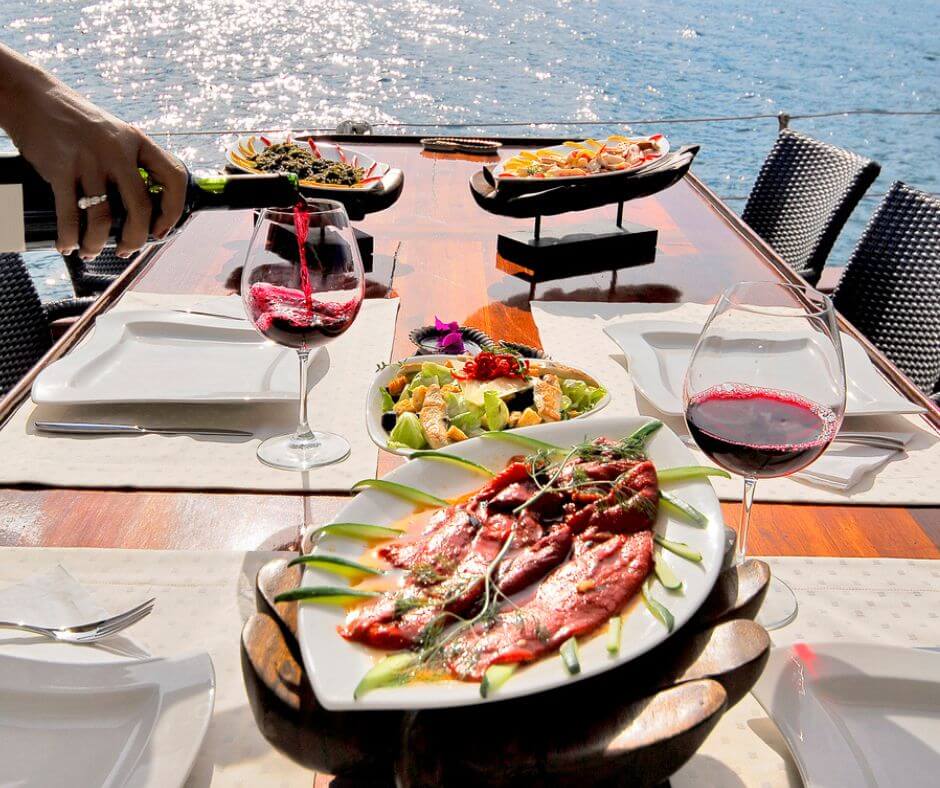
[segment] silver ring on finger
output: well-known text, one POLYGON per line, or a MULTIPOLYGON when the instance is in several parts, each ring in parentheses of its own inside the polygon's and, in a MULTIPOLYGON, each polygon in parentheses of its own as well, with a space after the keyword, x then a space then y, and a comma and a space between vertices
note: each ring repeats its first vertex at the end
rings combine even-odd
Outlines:
POLYGON ((91 207, 107 202, 108 198, 107 194, 99 194, 101 195, 89 196, 83 196, 77 200, 77 205, 79 209, 86 210, 91 207))

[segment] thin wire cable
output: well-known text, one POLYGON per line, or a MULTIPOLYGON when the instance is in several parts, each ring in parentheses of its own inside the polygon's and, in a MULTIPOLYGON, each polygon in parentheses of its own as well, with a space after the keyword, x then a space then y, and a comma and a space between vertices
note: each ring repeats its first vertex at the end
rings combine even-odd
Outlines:
MULTIPOLYGON (((855 109, 814 113, 767 113, 731 116, 684 117, 645 119, 613 119, 592 121, 548 120, 481 121, 469 122, 378 122, 369 124, 372 128, 405 129, 425 129, 446 128, 451 129, 533 127, 591 127, 733 122, 749 120, 778 120, 782 114, 792 120, 865 115, 892 116, 940 116, 940 110, 916 110, 855 109)), ((249 134, 314 132, 319 133, 335 133, 335 127, 285 128, 166 130, 147 131, 148 135, 169 137, 238 135, 249 134)))

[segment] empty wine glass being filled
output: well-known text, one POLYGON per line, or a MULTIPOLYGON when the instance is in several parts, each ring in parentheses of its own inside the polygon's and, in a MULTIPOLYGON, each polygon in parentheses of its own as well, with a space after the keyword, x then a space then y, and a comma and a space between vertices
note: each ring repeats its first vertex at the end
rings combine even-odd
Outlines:
POLYGON ((260 443, 257 454, 260 460, 273 467, 291 470, 304 470, 340 461, 350 453, 349 441, 336 434, 311 430, 307 418, 307 365, 311 350, 336 338, 350 327, 360 310, 364 294, 364 272, 358 246, 345 209, 341 203, 325 200, 306 200, 289 209, 267 209, 261 212, 250 243, 242 275, 241 291, 248 317, 259 332, 273 342, 297 350, 300 364, 299 425, 293 434, 272 437, 260 443))
MULTIPOLYGON (((809 465, 825 451, 840 428, 845 408, 846 388, 843 355, 835 311, 829 298, 809 287, 769 282, 742 282, 727 289, 715 305, 695 346, 685 380, 683 393, 686 422, 696 444, 719 466, 744 477, 743 509, 737 537, 736 563, 745 560, 750 512, 758 479, 791 475, 809 465)), ((757 620, 769 630, 783 626, 796 616, 797 606, 792 591, 775 577, 757 620)))

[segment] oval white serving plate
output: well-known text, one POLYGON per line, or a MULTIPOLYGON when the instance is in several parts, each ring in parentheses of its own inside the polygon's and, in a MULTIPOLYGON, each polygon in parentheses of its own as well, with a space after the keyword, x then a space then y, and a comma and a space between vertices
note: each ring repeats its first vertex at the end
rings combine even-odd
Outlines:
MULTIPOLYGON (((470 705, 535 694, 618 667, 649 651, 670 635, 638 598, 624 615, 621 652, 616 658, 608 655, 604 637, 590 638, 580 645, 581 674, 569 677, 556 654, 521 669, 490 699, 480 698, 479 684, 455 681, 436 681, 375 690, 355 701, 352 694, 360 679, 373 664, 373 651, 345 640, 335 631, 346 615, 342 609, 301 602, 298 620, 299 636, 303 660, 317 698, 329 710, 414 709, 470 705)), ((660 511, 656 532, 672 540, 684 542, 703 555, 702 563, 692 563, 666 552, 665 559, 684 584, 684 594, 673 594, 654 583, 653 596, 667 605, 675 620, 674 632, 683 626, 707 598, 721 569, 724 546, 724 526, 717 497, 708 481, 693 481, 668 487, 707 516, 708 524, 700 528, 660 511)), ((447 499, 470 491, 485 482, 480 475, 455 465, 418 459, 407 462, 384 478, 421 489, 447 499)), ((516 432, 565 447, 597 436, 625 437, 650 420, 644 417, 600 417, 526 427, 516 432)), ((334 517, 333 522, 358 522, 389 526, 414 512, 414 505, 372 488, 357 495, 334 517)), ((447 447, 444 451, 477 462, 495 470, 505 466, 510 457, 520 454, 520 446, 506 441, 476 438, 447 447)), ((665 425, 648 442, 648 454, 660 469, 695 464, 692 454, 665 425)), ((356 560, 364 551, 362 543, 329 535, 317 545, 316 551, 356 560)), ((302 585, 342 585, 335 576, 307 566, 302 585)))
MULTIPOLYGON (((660 160, 669 153, 670 147, 668 139, 663 137, 660 144, 660 154, 657 158, 647 162, 642 162, 628 169, 593 173, 586 175, 564 176, 544 178, 514 176, 512 180, 521 181, 532 181, 537 180, 549 183, 553 182, 566 183, 584 181, 636 172, 660 160)), ((537 149, 563 153, 567 153, 574 149, 564 144, 560 144, 537 149)), ((493 170, 493 175, 498 179, 505 170, 505 161, 500 161, 493 170)))
MULTIPOLYGON (((379 164, 371 177, 385 175, 390 169, 390 165, 377 161, 361 151, 332 143, 314 140, 322 158, 334 161, 343 161, 338 150, 340 148, 350 163, 356 156, 358 165, 367 170, 374 164, 379 164)), ((226 148, 226 160, 233 167, 248 174, 259 174, 258 170, 247 168, 238 162, 235 156, 243 156, 238 146, 253 147, 259 152, 265 147, 258 136, 254 135, 250 137, 240 138, 226 148)), ((367 191, 377 187, 381 181, 374 181, 364 186, 351 186, 321 183, 303 180, 300 186, 308 188, 343 191, 367 191)), ((287 141, 288 135, 271 134, 265 136, 274 144, 287 141)), ((291 140, 302 147, 308 144, 305 140, 298 140, 292 135, 291 140)))
MULTIPOLYGON (((381 423, 382 412, 380 390, 387 385, 398 373, 399 365, 414 362, 426 362, 441 363, 454 357, 448 355, 440 354, 429 355, 413 356, 382 368, 374 378, 368 392, 366 402, 366 422, 369 435, 373 442, 380 448, 386 451, 403 456, 409 456, 413 450, 405 448, 389 448, 388 443, 389 437, 381 423)), ((608 391, 593 409, 569 421, 575 422, 596 414, 610 403, 610 395, 608 391)), ((603 382, 598 382, 607 390, 603 382)))

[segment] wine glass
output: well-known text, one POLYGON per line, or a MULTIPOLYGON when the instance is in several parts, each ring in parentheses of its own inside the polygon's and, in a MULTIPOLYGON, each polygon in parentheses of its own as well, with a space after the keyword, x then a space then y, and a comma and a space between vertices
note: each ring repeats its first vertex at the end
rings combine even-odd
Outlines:
MULTIPOLYGON (((685 380, 683 393, 686 423, 697 446, 719 466, 744 477, 743 509, 737 536, 735 563, 745 561, 749 518, 757 479, 790 475, 808 466, 826 450, 838 431, 844 415, 846 391, 843 355, 835 311, 828 297, 807 286, 768 282, 741 282, 727 289, 716 303, 695 346, 685 380)), ((793 591, 775 577, 757 620, 769 630, 784 626, 796 617, 797 605, 793 591)))
POLYGON ((300 395, 299 424, 294 434, 271 437, 259 444, 257 455, 262 462, 276 468, 301 471, 340 461, 350 454, 350 445, 346 439, 336 434, 310 430, 307 419, 307 363, 311 350, 333 339, 348 329, 358 314, 364 295, 364 273, 358 245, 343 204, 328 200, 304 200, 292 209, 266 209, 261 212, 251 239, 241 279, 241 291, 247 314, 255 328, 270 341, 297 350, 300 362, 300 395))

